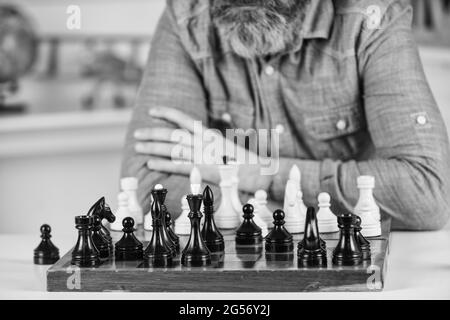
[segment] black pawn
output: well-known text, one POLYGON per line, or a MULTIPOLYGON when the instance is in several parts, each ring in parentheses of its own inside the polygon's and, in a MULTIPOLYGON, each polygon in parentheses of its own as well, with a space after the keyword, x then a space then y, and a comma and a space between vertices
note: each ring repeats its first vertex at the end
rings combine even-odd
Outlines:
POLYGON ((273 220, 274 228, 270 232, 265 238, 265 245, 266 253, 288 253, 292 251, 294 246, 293 243, 293 239, 292 235, 288 232, 284 226, 285 220, 284 222, 285 214, 282 210, 276 210, 273 214, 274 222, 273 220))
POLYGON ((202 195, 191 195, 186 196, 188 201, 190 209, 189 217, 191 222, 191 230, 190 237, 186 246, 182 254, 181 262, 183 266, 190 267, 202 267, 207 266, 211 264, 211 257, 210 252, 202 238, 200 228, 200 222, 202 215, 200 208, 202 201, 202 195))
POLYGON ((78 239, 76 244, 72 252, 71 264, 76 265, 80 267, 95 267, 100 264, 99 253, 93 242, 92 237, 92 232, 93 224, 94 220, 92 216, 76 216, 75 221, 76 229, 78 229, 78 239))
POLYGON ((254 214, 254 207, 250 204, 245 204, 242 209, 244 214, 243 215, 244 220, 236 232, 236 236, 235 240, 237 245, 259 245, 263 242, 262 233, 262 229, 258 226, 257 226, 253 220, 254 214))
POLYGON ((153 231, 152 233, 152 237, 147 247, 144 252, 144 262, 146 266, 153 267, 167 267, 172 266, 173 261, 172 258, 172 253, 171 249, 167 243, 163 236, 163 230, 165 229, 163 223, 163 213, 159 202, 155 199, 152 204, 151 209, 153 231))
POLYGON ((344 214, 339 216, 338 220, 340 231, 340 236, 339 241, 336 247, 333 252, 333 264, 341 266, 353 266, 360 265, 363 261, 363 255, 360 247, 357 241, 355 234, 355 224, 356 220, 352 214, 344 214))
POLYGON ((318 226, 318 222, 315 210, 313 207, 309 207, 307 211, 305 225, 304 237, 302 241, 298 244, 298 249, 297 253, 298 259, 298 265, 303 267, 326 266, 327 263, 326 246, 325 242, 321 238, 319 232, 318 226))
POLYGON ((355 216, 355 236, 358 243, 361 249, 363 255, 363 259, 364 261, 371 260, 371 252, 370 243, 361 233, 362 228, 361 225, 361 219, 359 216, 355 216))
POLYGON ((151 192, 154 200, 159 202, 160 207, 162 215, 161 219, 163 228, 161 229, 163 239, 170 249, 173 257, 175 257, 179 251, 179 238, 173 233, 176 238, 172 238, 169 229, 173 231, 172 229, 167 227, 167 210, 164 204, 167 192, 167 189, 153 189, 151 192))
POLYGON ((206 186, 203 193, 203 199, 205 220, 202 231, 202 237, 206 245, 211 253, 216 252, 223 252, 225 248, 223 236, 218 229, 215 224, 214 217, 214 196, 210 187, 206 186))
POLYGON ((51 237, 51 228, 48 224, 43 224, 40 229, 41 235, 41 239, 42 239, 40 243, 36 249, 34 249, 34 264, 42 265, 46 265, 53 264, 60 259, 59 253, 59 249, 54 245, 50 239, 51 237))
POLYGON ((92 238, 93 242, 99 253, 100 258, 108 258, 110 255, 111 249, 110 245, 108 241, 104 236, 101 231, 102 227, 102 220, 99 215, 95 215, 93 216, 94 222, 93 220, 92 238))
POLYGON ((115 245, 115 259, 120 261, 141 260, 143 257, 143 244, 135 237, 134 232, 134 227, 135 223, 133 218, 128 217, 123 219, 122 223, 123 227, 122 231, 124 233, 122 237, 115 245))

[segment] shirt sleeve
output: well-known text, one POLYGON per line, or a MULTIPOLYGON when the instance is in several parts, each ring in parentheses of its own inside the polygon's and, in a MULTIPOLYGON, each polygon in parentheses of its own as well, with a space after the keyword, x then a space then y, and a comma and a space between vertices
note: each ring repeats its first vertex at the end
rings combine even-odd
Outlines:
POLYGON ((357 177, 361 175, 373 175, 376 179, 376 186, 374 196, 383 213, 394 218, 394 227, 403 229, 426 230, 443 228, 448 220, 450 210, 449 201, 449 189, 450 167, 447 162, 450 154, 448 136, 443 120, 425 77, 418 51, 411 31, 412 9, 402 1, 394 1, 385 11, 380 26, 372 30, 364 27, 361 36, 358 57, 365 114, 369 132, 376 150, 376 156, 366 161, 309 161, 294 159, 280 159, 280 174, 274 178, 271 190, 277 197, 281 197, 290 166, 297 164, 302 172, 302 187, 306 203, 317 204, 316 196, 321 191, 329 192, 334 200, 333 207, 336 211, 343 210, 352 211, 358 199, 359 193, 356 186, 357 177))
POLYGON ((161 106, 174 108, 188 113, 192 117, 205 123, 207 119, 205 91, 199 73, 195 64, 187 53, 180 39, 177 22, 170 6, 167 6, 158 24, 152 40, 149 56, 142 81, 138 92, 131 120, 128 127, 122 162, 121 177, 133 176, 139 179, 138 199, 143 206, 144 210, 149 211, 149 194, 154 184, 161 183, 169 190, 166 201, 168 209, 174 211, 179 211, 181 197, 189 191, 189 182, 186 177, 150 171, 145 163, 149 160, 149 156, 136 153, 134 149, 135 142, 134 131, 139 128, 160 127, 171 127, 170 123, 159 121, 150 117, 148 113, 152 107, 161 106))

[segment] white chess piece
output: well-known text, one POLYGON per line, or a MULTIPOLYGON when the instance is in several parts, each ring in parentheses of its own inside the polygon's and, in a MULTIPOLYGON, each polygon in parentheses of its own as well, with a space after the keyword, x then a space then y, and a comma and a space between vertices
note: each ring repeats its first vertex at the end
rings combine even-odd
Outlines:
POLYGON ((284 202, 285 222, 285 226, 288 231, 292 233, 303 233, 305 225, 306 213, 307 209, 303 201, 303 195, 301 189, 301 176, 299 168, 295 164, 290 171, 289 178, 286 184, 284 202))
POLYGON ((325 192, 318 194, 318 205, 319 209, 317 213, 318 224, 319 232, 322 233, 331 233, 338 232, 339 230, 337 222, 337 216, 333 214, 330 208, 331 206, 331 198, 329 194, 325 192))
POLYGON ((191 231, 191 223, 189 217, 188 217, 190 210, 188 202, 186 196, 183 196, 181 200, 181 207, 182 211, 180 215, 175 221, 175 226, 174 230, 176 234, 181 235, 190 235, 191 231))
MULTIPOLYGON (((174 229, 175 233, 182 235, 189 235, 191 230, 191 225, 190 220, 188 216, 190 210, 188 205, 188 201, 184 195, 181 200, 181 204, 182 212, 178 218, 174 221, 175 227, 174 229)), ((202 179, 199 169, 195 167, 191 170, 190 177, 190 188, 191 194, 200 194, 201 189, 202 179)), ((202 203, 201 212, 203 206, 202 203)))
POLYGON ((193 167, 190 174, 190 183, 191 193, 194 194, 200 194, 202 179, 199 169, 197 167, 193 167))
POLYGON ((266 224, 269 228, 273 228, 273 214, 269 209, 267 206, 267 198, 268 196, 266 191, 264 190, 260 190, 256 191, 254 196, 255 200, 255 204, 258 208, 258 213, 261 218, 266 224))
POLYGON ((366 237, 373 237, 380 236, 381 234, 380 209, 377 204, 373 196, 373 190, 375 186, 375 178, 371 176, 360 176, 357 180, 357 186, 359 190, 359 198, 357 203, 354 209, 354 214, 359 216, 361 219, 362 235, 366 237))
POLYGON ((239 183, 239 164, 235 161, 230 161, 229 160, 228 165, 234 169, 229 171, 231 171, 231 177, 230 177, 232 184, 231 197, 232 201, 232 205, 235 211, 240 212, 241 212, 243 206, 240 200, 239 195, 239 191, 238 187, 239 183))
MULTIPOLYGON (((152 218, 151 209, 144 217, 144 230, 150 231, 154 230, 153 229, 152 222, 153 224, 152 218)), ((151 194, 150 196, 150 209, 151 207, 153 202, 153 198, 151 194)))
POLYGON ((293 165, 289 172, 289 176, 287 181, 286 184, 285 190, 284 201, 283 209, 286 213, 288 206, 288 201, 289 203, 288 197, 292 197, 291 198, 296 196, 297 191, 301 189, 301 173, 297 165, 293 165), (289 188, 289 193, 288 191, 289 188))
POLYGON ((120 182, 121 190, 127 194, 129 198, 128 203, 129 209, 131 213, 131 217, 135 220, 135 225, 139 225, 143 223, 143 212, 137 198, 138 179, 134 177, 121 178, 120 182))
POLYGON ((254 211, 253 213, 254 215, 253 220, 257 226, 259 226, 262 230, 262 236, 265 237, 268 233, 268 227, 267 223, 263 220, 259 214, 259 207, 257 203, 256 204, 256 199, 252 198, 247 203, 252 205, 254 207, 254 211))
MULTIPOLYGON (((306 215, 306 207, 300 205, 303 203, 302 198, 302 194, 299 189, 295 195, 295 196, 290 195, 287 199, 287 205, 285 213, 285 226, 288 231, 295 234, 304 232, 306 215)), ((290 188, 287 188, 287 191, 291 191, 290 188)))
POLYGON ((235 167, 228 165, 220 165, 219 170, 221 181, 219 185, 222 194, 220 206, 216 212, 215 217, 216 226, 221 229, 233 229, 237 228, 240 224, 240 216, 242 211, 242 207, 238 212, 235 208, 232 203, 233 195, 232 197, 233 189, 233 182, 231 178, 235 167))
POLYGON ((122 192, 118 194, 118 208, 115 214, 116 218, 114 222, 110 224, 110 229, 114 231, 122 231, 123 227, 122 222, 124 218, 131 217, 131 213, 129 209, 129 199, 128 195, 124 192, 122 192))

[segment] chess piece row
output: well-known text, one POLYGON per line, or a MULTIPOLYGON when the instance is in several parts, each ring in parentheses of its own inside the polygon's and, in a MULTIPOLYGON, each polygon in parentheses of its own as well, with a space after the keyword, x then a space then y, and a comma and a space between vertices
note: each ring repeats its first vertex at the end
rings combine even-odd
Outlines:
MULTIPOLYGON (((359 197, 356 205, 354 208, 353 213, 361 218, 364 236, 369 237, 381 236, 380 210, 373 196, 373 190, 375 186, 375 179, 371 176, 361 176, 357 178, 357 187, 359 190, 359 197)), ((288 180, 286 184, 285 192, 284 205, 283 209, 286 215, 286 226, 293 233, 302 233, 306 217, 307 209, 303 201, 303 194, 301 188, 301 172, 295 164, 290 171, 288 180)), ((322 233, 331 233, 339 231, 339 225, 337 222, 336 216, 331 210, 331 196, 327 193, 323 192, 318 195, 318 205, 319 209, 317 213, 318 224, 322 233)))
MULTIPOLYGON (((341 266, 352 266, 360 264, 371 259, 370 243, 361 233, 361 221, 360 217, 350 214, 343 214, 338 217, 340 233, 339 241, 336 247, 333 251, 333 256, 332 260, 333 264, 341 266)), ((304 227, 304 237, 298 244, 297 254, 299 265, 305 267, 326 266, 327 262, 326 242, 320 236, 317 216, 314 207, 308 207, 304 227)), ((264 239, 265 245, 266 257, 272 259, 284 258, 276 254, 287 254, 292 253, 294 246, 293 237, 285 225, 285 214, 283 210, 276 210, 273 214, 273 223, 274 227, 264 239)), ((253 220, 253 212, 254 208, 250 203, 243 206, 244 220, 236 232, 236 245, 255 246, 261 245, 263 241, 261 230, 253 220)))
MULTIPOLYGON (((222 196, 222 200, 216 213, 216 226, 221 229, 236 229, 242 221, 241 204, 238 191, 239 178, 238 176, 239 166, 237 162, 224 157, 222 165, 218 166, 221 179, 219 184, 222 196)), ((303 195, 301 187, 301 173, 298 166, 294 165, 289 172, 289 177, 285 188, 283 210, 285 214, 285 224, 291 233, 303 233, 306 216, 307 208, 303 201, 303 195)), ((361 217, 363 229, 362 234, 367 237, 375 237, 381 235, 380 210, 373 196, 373 190, 375 186, 375 179, 370 176, 360 176, 357 180, 357 186, 360 191, 360 195, 357 203, 353 210, 354 214, 361 217)), ((121 221, 126 217, 133 217, 137 224, 144 223, 144 230, 152 230, 152 217, 150 212, 143 217, 142 210, 137 199, 136 192, 138 185, 137 179, 133 177, 127 177, 120 180, 122 192, 118 196, 119 207, 116 213, 118 220, 110 225, 112 231, 122 231, 121 221)), ((318 195, 318 209, 317 216, 320 229, 322 233, 331 233, 339 231, 336 215, 331 210, 331 196, 324 192, 318 195)), ((259 189, 248 202, 254 206, 254 219, 263 230, 263 235, 267 235, 268 231, 272 224, 272 212, 267 207, 267 192, 259 189)), ((189 210, 187 199, 183 196, 181 202, 182 213, 175 223, 174 232, 180 235, 189 235, 191 227, 187 214, 189 210)), ((194 167, 190 175, 191 189, 191 194, 198 194, 202 183, 202 178, 199 169, 194 167)))
MULTIPOLYGON (((147 266, 164 267, 172 265, 173 259, 180 251, 179 239, 173 230, 171 224, 171 216, 164 204, 167 190, 158 184, 151 192, 153 199, 151 211, 153 232, 150 242, 145 250, 142 243, 135 237, 134 232, 135 220, 131 217, 126 217, 122 220, 123 232, 122 238, 113 246, 110 234, 103 226, 102 220, 108 217, 110 222, 114 223, 116 219, 102 199, 91 208, 88 215, 75 217, 75 222, 78 233, 78 240, 72 252, 72 264, 82 267, 97 267, 103 259, 111 258, 114 250, 115 261, 126 260, 144 260, 147 266)), ((198 266, 210 264, 210 252, 219 252, 224 250, 224 244, 223 237, 215 226, 213 217, 214 207, 214 198, 210 188, 206 187, 202 195, 196 194, 187 195, 187 199, 190 209, 189 218, 191 222, 191 235, 181 257, 182 264, 186 266, 198 266), (200 208, 203 203, 205 222, 201 231, 200 222, 202 215, 200 208)))

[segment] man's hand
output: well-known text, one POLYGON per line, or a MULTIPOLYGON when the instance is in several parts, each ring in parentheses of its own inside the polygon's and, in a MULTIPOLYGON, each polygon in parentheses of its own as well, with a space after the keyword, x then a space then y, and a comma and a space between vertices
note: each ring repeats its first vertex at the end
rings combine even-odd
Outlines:
POLYGON ((238 159, 246 159, 245 163, 241 163, 240 172, 240 189, 251 193, 259 189, 268 189, 272 180, 271 176, 264 176, 260 174, 260 168, 258 156, 254 153, 245 149, 224 137, 218 130, 209 129, 186 114, 178 110, 165 107, 157 107, 148 111, 151 117, 174 124, 178 129, 164 127, 142 128, 135 131, 134 135, 137 141, 135 148, 136 152, 152 156, 147 164, 148 168, 155 171, 185 175, 189 175, 194 165, 198 167, 205 181, 216 184, 220 183, 220 178, 217 166, 221 164, 223 156, 231 156, 225 150, 233 150, 232 157, 238 159))

